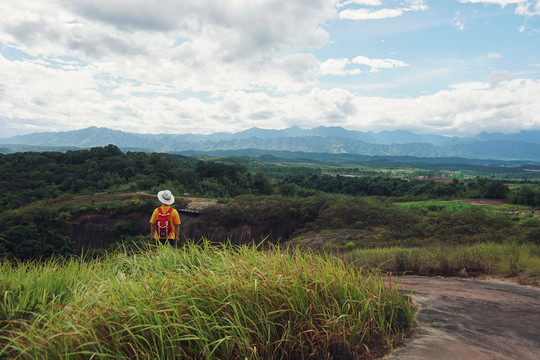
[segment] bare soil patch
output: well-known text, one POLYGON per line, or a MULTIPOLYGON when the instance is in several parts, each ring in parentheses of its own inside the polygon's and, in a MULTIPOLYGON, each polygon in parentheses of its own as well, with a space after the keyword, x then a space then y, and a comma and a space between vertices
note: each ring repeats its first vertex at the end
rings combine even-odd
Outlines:
POLYGON ((467 203, 473 205, 494 206, 501 206, 510 204, 511 203, 507 200, 503 199, 461 199, 457 200, 454 200, 454 201, 467 203))
POLYGON ((187 206, 187 209, 200 210, 202 211, 203 210, 209 207, 214 206, 225 206, 222 204, 218 204, 217 201, 192 201, 194 202, 190 202, 187 206))
MULTIPOLYGON (((493 206, 501 206, 510 204, 509 200, 499 199, 460 199, 455 201, 467 203, 472 205, 493 206)), ((512 212, 513 214, 526 215, 540 216, 540 210, 518 210, 512 212)))

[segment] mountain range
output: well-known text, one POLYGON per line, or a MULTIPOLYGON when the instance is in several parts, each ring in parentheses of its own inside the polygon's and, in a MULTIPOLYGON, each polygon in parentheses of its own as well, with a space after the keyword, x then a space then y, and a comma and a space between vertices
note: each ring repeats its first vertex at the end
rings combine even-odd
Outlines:
POLYGON ((340 153, 379 156, 450 157, 458 157, 472 159, 525 160, 540 161, 540 130, 523 131, 514 134, 490 133, 484 132, 472 137, 449 137, 432 134, 417 134, 403 130, 376 132, 351 131, 340 127, 319 127, 311 129, 302 129, 297 126, 280 130, 270 130, 254 128, 235 133, 216 133, 207 135, 193 134, 145 134, 131 133, 105 128, 91 127, 79 130, 63 132, 46 132, 15 136, 10 138, 0 138, 0 152, 57 150, 78 149, 113 144, 125 151, 170 152, 259 149, 264 150, 280 150, 339 154, 340 153))

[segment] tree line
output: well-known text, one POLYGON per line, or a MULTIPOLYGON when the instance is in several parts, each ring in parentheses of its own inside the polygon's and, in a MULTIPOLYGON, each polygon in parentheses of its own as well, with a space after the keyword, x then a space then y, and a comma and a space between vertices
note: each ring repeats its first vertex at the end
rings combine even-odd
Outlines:
POLYGON ((211 197, 232 197, 242 194, 261 194, 273 191, 267 178, 261 173, 251 175, 243 165, 230 165, 209 161, 201 161, 195 162, 191 159, 180 156, 170 157, 155 153, 130 152, 124 153, 113 144, 103 147, 95 147, 87 150, 60 152, 47 152, 37 153, 31 152, 0 155, 0 190, 3 194, 0 200, 0 208, 5 209, 15 209, 23 205, 40 200, 56 198, 65 194, 91 194, 107 191, 153 191, 167 186, 174 192, 180 194, 187 193, 211 197))
POLYGON ((292 175, 282 180, 278 188, 290 194, 300 195, 307 192, 320 191, 318 192, 362 196, 376 196, 419 199, 464 198, 477 198, 508 199, 517 204, 532 206, 540 206, 540 187, 529 184, 523 184, 512 188, 501 180, 478 177, 467 181, 460 181, 456 179, 446 182, 440 182, 433 180, 407 180, 385 177, 360 177, 334 176, 323 174, 325 175, 310 175, 306 176, 292 175))
POLYGON ((358 196, 406 197, 423 199, 468 197, 477 198, 507 198, 516 203, 531 206, 540 206, 540 187, 528 183, 512 187, 498 179, 476 178, 465 181, 455 180, 448 182, 424 181, 375 176, 363 177, 335 176, 313 172, 299 173, 295 170, 285 177, 270 178, 262 172, 250 172, 246 166, 239 164, 230 164, 214 161, 198 161, 192 158, 176 155, 136 152, 123 152, 113 145, 86 150, 59 152, 31 152, 0 155, 0 190, 3 194, 0 200, 0 207, 4 209, 15 209, 22 205, 41 200, 54 198, 67 194, 91 194, 107 191, 129 192, 138 191, 156 192, 162 188, 168 188, 176 194, 188 193, 197 196, 219 198, 233 198, 237 196, 250 194, 259 195, 310 196, 320 193, 340 194, 358 196))

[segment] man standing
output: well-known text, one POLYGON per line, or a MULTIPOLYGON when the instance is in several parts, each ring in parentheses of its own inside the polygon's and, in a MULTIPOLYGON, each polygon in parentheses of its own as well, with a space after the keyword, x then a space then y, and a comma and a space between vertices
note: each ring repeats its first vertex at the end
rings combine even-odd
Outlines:
POLYGON ((158 241, 164 244, 168 243, 172 245, 178 243, 180 234, 179 228, 181 223, 179 215, 177 210, 171 207, 171 206, 175 201, 173 194, 169 190, 165 190, 158 192, 157 196, 162 205, 155 209, 150 220, 151 226, 151 239, 153 243, 158 241))

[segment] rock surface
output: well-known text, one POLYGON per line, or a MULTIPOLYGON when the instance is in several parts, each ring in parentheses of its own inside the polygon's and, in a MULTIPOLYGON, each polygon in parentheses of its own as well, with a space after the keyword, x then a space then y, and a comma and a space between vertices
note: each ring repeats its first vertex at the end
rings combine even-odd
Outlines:
POLYGON ((536 360, 540 359, 540 289, 522 286, 500 281, 471 280, 412 276, 407 276, 401 279, 400 290, 406 293, 413 291, 413 301, 418 306, 416 335, 405 341, 404 346, 399 348, 385 358, 393 360, 452 359, 505 359, 536 360))

